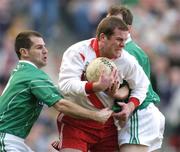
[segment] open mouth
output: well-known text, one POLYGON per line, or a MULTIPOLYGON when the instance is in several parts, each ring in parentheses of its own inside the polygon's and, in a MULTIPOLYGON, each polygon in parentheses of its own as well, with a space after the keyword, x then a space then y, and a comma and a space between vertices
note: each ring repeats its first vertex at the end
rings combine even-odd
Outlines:
POLYGON ((46 61, 47 61, 47 57, 44 57, 43 60, 46 61))

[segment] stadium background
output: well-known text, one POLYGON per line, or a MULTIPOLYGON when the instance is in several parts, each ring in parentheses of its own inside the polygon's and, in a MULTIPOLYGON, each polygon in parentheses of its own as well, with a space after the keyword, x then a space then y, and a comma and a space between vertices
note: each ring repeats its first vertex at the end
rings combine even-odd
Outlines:
MULTIPOLYGON (((153 86, 160 96, 161 100, 160 109, 166 117, 166 122, 165 137, 162 151, 167 152, 180 152, 180 27, 180 15, 178 11, 180 10, 180 0, 96 0, 0 0, 0 94, 6 85, 6 84, 12 69, 16 64, 18 60, 14 51, 14 39, 17 33, 25 29, 33 29, 42 33, 45 38, 47 46, 49 50, 49 61, 48 66, 44 69, 51 77, 57 85, 58 73, 62 55, 66 48, 75 42, 93 37, 95 34, 95 28, 101 18, 105 16, 108 7, 113 4, 118 4, 122 3, 128 5, 134 15, 134 23, 133 38, 146 52, 150 57, 152 73, 151 77, 152 77, 153 86)), ((38 121, 33 128, 27 140, 28 145, 36 152, 51 152, 55 151, 51 148, 50 143, 54 140, 58 139, 58 135, 56 125, 56 117, 57 113, 55 110, 45 107, 38 121)))

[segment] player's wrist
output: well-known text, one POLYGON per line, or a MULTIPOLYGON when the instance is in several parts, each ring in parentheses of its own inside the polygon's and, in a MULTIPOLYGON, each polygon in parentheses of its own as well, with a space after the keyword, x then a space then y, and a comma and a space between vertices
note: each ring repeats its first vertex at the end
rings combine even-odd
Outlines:
POLYGON ((93 86, 93 82, 87 82, 85 85, 85 90, 87 94, 89 94, 94 93, 93 86))
POLYGON ((140 103, 138 99, 134 97, 130 97, 129 101, 128 102, 129 106, 130 104, 130 108, 132 112, 138 107, 140 103))
POLYGON ((85 85, 85 90, 87 94, 89 94, 97 92, 103 91, 106 89, 98 82, 87 82, 85 85))
POLYGON ((130 103, 127 103, 131 114, 132 112, 133 114, 134 109, 135 111, 135 106, 133 102, 128 102, 130 103))

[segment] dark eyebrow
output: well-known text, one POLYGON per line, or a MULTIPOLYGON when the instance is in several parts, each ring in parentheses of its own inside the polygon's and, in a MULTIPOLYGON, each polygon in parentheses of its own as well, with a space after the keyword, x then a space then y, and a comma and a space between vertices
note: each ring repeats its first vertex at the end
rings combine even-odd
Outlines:
POLYGON ((120 37, 116 37, 117 40, 122 40, 124 39, 120 37))

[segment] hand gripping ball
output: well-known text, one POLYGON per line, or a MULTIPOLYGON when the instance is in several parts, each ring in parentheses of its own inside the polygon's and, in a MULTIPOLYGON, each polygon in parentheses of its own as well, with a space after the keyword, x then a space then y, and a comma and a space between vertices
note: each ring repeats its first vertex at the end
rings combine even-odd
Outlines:
POLYGON ((113 68, 116 68, 117 70, 116 64, 115 66, 114 62, 109 59, 105 57, 99 57, 95 59, 91 62, 89 64, 87 67, 86 72, 86 77, 89 82, 94 82, 98 81, 102 70, 104 70, 105 74, 110 75, 110 74, 113 70, 113 68))

